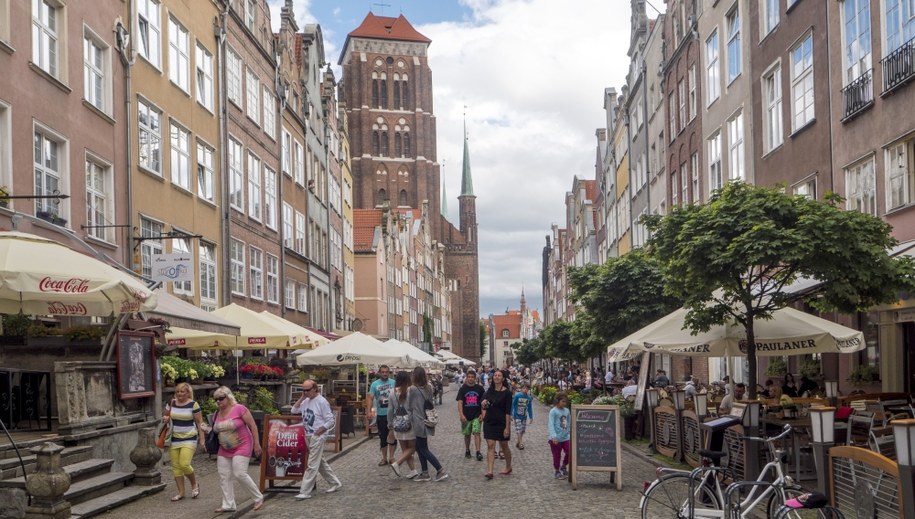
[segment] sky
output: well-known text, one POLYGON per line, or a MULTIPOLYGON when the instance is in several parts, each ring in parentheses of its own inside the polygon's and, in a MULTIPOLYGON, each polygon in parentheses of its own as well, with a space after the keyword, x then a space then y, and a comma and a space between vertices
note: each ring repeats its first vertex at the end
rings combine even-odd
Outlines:
MULTIPOLYGON (((622 88, 627 71, 631 3, 626 0, 393 0, 293 0, 298 25, 320 23, 327 60, 340 78, 339 58, 347 33, 357 28, 369 11, 382 16, 404 15, 419 32, 430 38, 429 63, 433 77, 433 110, 437 120, 438 160, 442 167, 450 221, 457 225, 463 149, 463 121, 466 114, 479 233, 480 316, 504 313, 506 309, 518 309, 522 288, 529 308, 542 309, 542 252, 553 223, 565 228, 565 193, 571 189, 574 177, 594 179, 597 129, 604 126, 603 93, 605 87, 622 88)), ((275 30, 284 0, 269 0, 275 30)), ((649 6, 650 19, 658 14, 649 6)), ((663 0, 650 2, 662 8, 663 0)))

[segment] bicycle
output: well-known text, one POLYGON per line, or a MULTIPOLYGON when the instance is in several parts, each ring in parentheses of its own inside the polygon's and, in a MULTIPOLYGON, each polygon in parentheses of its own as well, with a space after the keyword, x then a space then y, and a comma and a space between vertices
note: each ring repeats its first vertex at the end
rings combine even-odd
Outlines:
POLYGON ((728 453, 703 449, 698 452, 702 458, 701 466, 691 471, 663 468, 657 469, 658 478, 649 484, 643 492, 640 507, 643 519, 693 519, 698 518, 747 519, 755 516, 755 509, 766 501, 766 517, 778 517, 788 519, 835 519, 839 517, 832 510, 814 509, 801 509, 785 510, 784 504, 786 500, 802 495, 805 491, 786 474, 783 463, 786 451, 776 446, 776 442, 791 434, 793 428, 787 424, 778 436, 765 438, 747 436, 742 439, 766 443, 772 458, 761 470, 755 481, 736 482, 723 489, 723 480, 731 470, 717 465, 728 453), (744 497, 739 497, 735 503, 731 503, 731 495, 736 492, 740 494, 745 488, 749 489, 744 497), (771 482, 766 481, 769 476, 775 476, 771 482))

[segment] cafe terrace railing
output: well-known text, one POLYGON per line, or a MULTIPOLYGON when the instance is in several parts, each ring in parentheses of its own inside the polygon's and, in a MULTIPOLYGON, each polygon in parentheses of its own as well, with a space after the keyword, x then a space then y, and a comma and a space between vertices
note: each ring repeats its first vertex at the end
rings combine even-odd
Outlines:
POLYGON ((903 489, 901 484, 898 465, 892 460, 868 449, 845 446, 838 446, 829 449, 829 487, 833 505, 841 511, 845 517, 892 518, 913 517, 903 515, 901 500, 903 489))

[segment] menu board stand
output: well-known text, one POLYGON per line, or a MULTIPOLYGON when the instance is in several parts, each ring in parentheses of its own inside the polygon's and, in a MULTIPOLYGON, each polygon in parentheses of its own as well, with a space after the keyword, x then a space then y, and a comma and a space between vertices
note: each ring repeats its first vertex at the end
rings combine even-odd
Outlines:
POLYGON ((307 468, 308 456, 308 448, 301 415, 266 415, 262 424, 262 448, 259 487, 261 491, 299 491, 298 485, 279 487, 274 486, 274 481, 301 481, 307 468), (264 486, 269 483, 269 487, 264 486))
POLYGON ((571 460, 569 477, 573 490, 577 489, 578 472, 609 472, 617 490, 622 490, 620 435, 620 406, 604 405, 573 405, 571 409, 571 460))

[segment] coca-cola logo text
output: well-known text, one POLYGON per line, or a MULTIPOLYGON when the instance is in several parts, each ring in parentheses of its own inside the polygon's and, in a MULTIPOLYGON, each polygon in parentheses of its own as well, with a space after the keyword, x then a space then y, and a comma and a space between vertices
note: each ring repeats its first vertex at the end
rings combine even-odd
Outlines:
POLYGON ((138 312, 140 308, 139 303, 125 300, 121 302, 120 309, 120 313, 129 313, 138 312))
POLYGON ((89 292, 89 280, 80 278, 60 279, 53 279, 50 277, 43 277, 38 285, 41 292, 52 292, 72 294, 82 294, 89 292))
POLYGON ((48 314, 55 315, 87 315, 87 309, 83 303, 66 303, 58 301, 48 302, 48 314))

